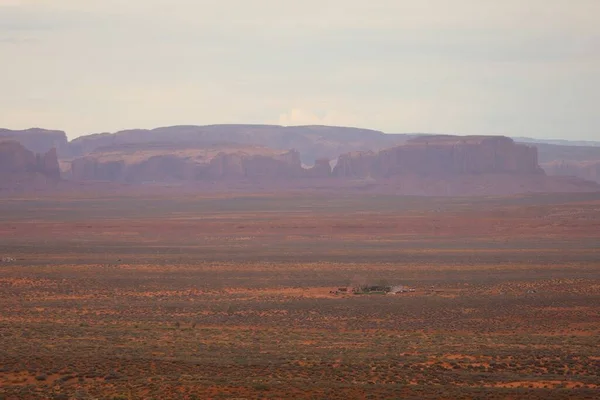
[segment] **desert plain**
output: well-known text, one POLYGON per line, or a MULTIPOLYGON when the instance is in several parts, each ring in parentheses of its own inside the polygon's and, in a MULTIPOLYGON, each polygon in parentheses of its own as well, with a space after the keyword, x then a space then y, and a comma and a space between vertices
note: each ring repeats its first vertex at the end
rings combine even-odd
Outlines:
POLYGON ((507 197, 418 197, 326 191, 294 191, 271 193, 175 193, 167 189, 142 195, 133 191, 11 194, 0 198, 0 395, 0 399, 542 399, 597 399, 600 395, 600 193, 523 195, 507 197), (335 293, 339 288, 363 285, 402 285, 415 291, 391 295, 335 293))

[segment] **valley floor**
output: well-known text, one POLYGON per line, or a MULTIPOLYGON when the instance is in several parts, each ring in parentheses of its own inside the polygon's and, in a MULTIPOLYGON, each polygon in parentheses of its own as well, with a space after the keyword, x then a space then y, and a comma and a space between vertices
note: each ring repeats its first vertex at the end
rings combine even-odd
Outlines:
POLYGON ((595 399, 600 391, 600 194, 542 195, 501 198, 427 198, 374 195, 295 194, 218 194, 144 197, 104 195, 6 197, 0 200, 0 275, 0 399, 282 399, 412 398, 417 399, 595 399), (416 291, 392 295, 333 294, 339 288, 363 284, 405 285, 416 291))

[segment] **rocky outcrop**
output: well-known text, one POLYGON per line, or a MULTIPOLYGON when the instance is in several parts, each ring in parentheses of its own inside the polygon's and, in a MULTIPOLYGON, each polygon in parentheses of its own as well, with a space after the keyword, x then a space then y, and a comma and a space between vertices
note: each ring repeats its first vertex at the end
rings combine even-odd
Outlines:
MULTIPOLYGON (((119 144, 117 139, 117 134, 102 133, 100 134, 92 134, 78 137, 69 142, 69 154, 74 158, 81 157, 90 153, 99 148, 104 148, 119 144)), ((127 144, 126 140, 121 143, 120 144, 127 144)))
POLYGON ((58 180, 61 178, 61 174, 60 169, 57 152, 56 148, 53 148, 45 153, 36 155, 36 159, 37 171, 47 177, 54 180, 58 180))
POLYGON ((539 161, 542 164, 565 161, 584 162, 600 160, 600 146, 582 145, 569 145, 567 140, 565 145, 542 143, 530 144, 537 148, 539 161))
POLYGON ((305 175, 310 178, 327 178, 331 177, 332 170, 330 160, 328 159, 319 159, 315 161, 314 166, 306 170, 305 175))
POLYGON ((67 144, 65 132, 34 129, 23 131, 0 130, 0 181, 27 182, 33 177, 44 182, 58 180, 62 176, 75 181, 103 181, 123 183, 167 182, 196 183, 192 185, 174 185, 179 187, 228 188, 304 188, 364 190, 416 195, 476 195, 568 191, 600 191, 599 181, 598 162, 576 162, 571 159, 595 160, 600 148, 546 144, 522 144, 501 136, 386 135, 381 132, 362 129, 318 126, 287 127, 264 125, 215 125, 211 126, 179 126, 146 130, 132 130, 81 137, 67 144), (540 151, 544 158, 557 157, 563 161, 543 164, 548 176, 538 164, 540 151))
POLYGON ((389 177, 413 174, 424 176, 438 176, 472 174, 532 174, 537 175, 544 174, 537 161, 537 150, 533 147, 515 143, 512 139, 505 137, 467 137, 445 136, 430 136, 410 140, 406 144, 381 151, 377 153, 371 152, 350 153, 340 156, 333 172, 333 176, 362 178, 367 177, 389 177))
POLYGON ((356 152, 340 155, 337 161, 336 165, 333 169, 332 174, 337 177, 365 177, 370 176, 374 173, 378 173, 376 172, 378 162, 377 160, 378 154, 371 151, 365 152, 356 152))
POLYGON ((301 177, 304 171, 302 168, 299 153, 294 150, 278 154, 248 154, 243 152, 239 152, 231 154, 224 153, 220 153, 210 162, 208 174, 203 174, 197 177, 201 179, 208 177, 212 179, 248 179, 252 180, 271 179, 285 179, 301 177))
POLYGON ((76 180, 88 180, 139 183, 144 182, 195 181, 228 180, 257 180, 298 178, 304 176, 305 171, 302 167, 299 153, 295 150, 282 151, 256 146, 245 146, 229 144, 213 145, 198 147, 180 146, 169 144, 154 143, 143 146, 138 145, 116 146, 97 150, 89 155, 72 160, 71 169, 72 178, 76 180))
POLYGON ((280 150, 296 149, 301 154, 302 162, 308 165, 313 165, 316 160, 324 158, 333 159, 342 153, 360 150, 377 150, 393 146, 406 140, 407 135, 394 135, 366 129, 322 126, 304 126, 290 127, 270 125, 212 125, 208 126, 178 126, 159 128, 151 130, 127 130, 114 133, 104 133, 80 137, 70 142, 69 151, 73 156, 80 157, 88 154, 99 148, 114 146, 168 142, 172 144, 194 146, 228 142, 247 145, 258 145, 280 150))
POLYGON ((55 182, 60 179, 60 172, 56 150, 52 149, 43 154, 37 154, 27 149, 19 142, 13 141, 0 140, 0 183, 3 187, 8 184, 16 183, 27 184, 34 181, 55 182))
POLYGON ((547 176, 537 163, 537 153, 534 147, 518 144, 506 137, 468 137, 438 136, 411 140, 407 144, 376 152, 353 152, 340 156, 332 171, 329 159, 318 159, 313 167, 303 168, 298 150, 278 150, 257 146, 234 144, 190 145, 158 143, 117 145, 99 149, 71 163, 72 178, 79 181, 103 181, 127 183, 166 182, 194 183, 200 185, 217 185, 224 188, 245 184, 249 188, 304 188, 319 187, 323 189, 343 188, 350 190, 384 191, 399 194, 449 196, 466 195, 497 195, 533 192, 580 191, 600 191, 600 186, 592 182, 547 176))
POLYGON ((56 130, 48 130, 36 128, 24 130, 16 130, 0 129, 0 140, 12 140, 18 142, 29 150, 35 153, 45 153, 52 149, 55 149, 60 157, 68 157, 69 153, 69 146, 66 134, 65 132, 56 130))
MULTIPOLYGON (((16 140, 32 151, 40 154, 56 147, 60 161, 65 161, 86 155, 100 148, 133 144, 145 144, 159 142, 169 142, 173 144, 197 146, 225 142, 264 146, 280 150, 297 149, 301 155, 302 162, 307 165, 313 165, 316 160, 324 158, 335 159, 341 154, 364 151, 378 151, 405 143, 412 138, 419 137, 423 140, 433 140, 434 135, 408 134, 387 134, 374 130, 344 127, 320 126, 240 125, 179 126, 163 127, 150 130, 138 129, 126 130, 113 133, 105 133, 86 135, 68 142, 65 132, 35 128, 24 130, 0 129, 0 138, 16 140)), ((549 141, 520 138, 517 143, 523 142, 538 149, 539 163, 546 163, 556 161, 589 161, 600 160, 600 142, 570 141, 549 141)))
POLYGON ((549 176, 571 176, 590 181, 594 181, 600 183, 600 160, 598 161, 581 162, 569 161, 558 161, 542 164, 542 167, 549 176))

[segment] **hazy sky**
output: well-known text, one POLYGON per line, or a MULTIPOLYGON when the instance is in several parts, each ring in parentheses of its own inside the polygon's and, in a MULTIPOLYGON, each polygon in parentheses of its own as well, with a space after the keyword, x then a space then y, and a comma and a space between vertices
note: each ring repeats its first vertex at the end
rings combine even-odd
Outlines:
POLYGON ((163 0, 0 0, 0 127, 13 128, 41 127, 66 130, 70 138, 88 133, 181 124, 237 123, 322 124, 366 127, 391 132, 435 132, 600 140, 600 0, 163 0))

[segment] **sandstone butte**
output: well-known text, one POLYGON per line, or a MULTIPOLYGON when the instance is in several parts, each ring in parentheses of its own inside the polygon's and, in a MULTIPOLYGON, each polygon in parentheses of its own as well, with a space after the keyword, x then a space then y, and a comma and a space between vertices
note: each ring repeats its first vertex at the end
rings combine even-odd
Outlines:
POLYGON ((5 140, 0 138, 0 182, 3 188, 26 185, 24 186, 43 184, 57 182, 60 180, 60 172, 58 159, 56 149, 53 148, 42 154, 37 154, 26 148, 18 142, 10 140, 5 140))
MULTIPOLYGON (((402 144, 412 138, 422 136, 418 134, 388 134, 375 130, 346 127, 324 126, 292 126, 233 124, 226 125, 188 126, 168 126, 149 130, 133 129, 116 132, 85 135, 69 141, 64 131, 35 128, 23 130, 0 129, 0 138, 16 140, 35 153, 43 153, 54 147, 57 151, 61 164, 70 163, 71 159, 87 155, 97 149, 104 147, 165 142, 183 145, 205 145, 221 142, 263 146, 281 150, 295 149, 300 153, 303 163, 313 165, 319 159, 336 159, 341 154, 364 151, 378 151, 402 144)), ((529 143, 537 148, 539 163, 548 163, 556 161, 600 161, 600 146, 578 144, 579 142, 564 141, 563 145, 541 142, 529 143)), ((434 137, 429 135, 427 141, 434 137)))
POLYGON ((26 148, 36 153, 45 153, 54 148, 60 157, 64 155, 68 152, 69 143, 65 131, 49 130, 38 128, 34 128, 23 130, 0 129, 0 140, 6 141, 7 140, 17 141, 26 148))
POLYGON ((491 174, 544 175, 544 171, 538 165, 536 148, 516 143, 508 137, 462 137, 437 136, 424 139, 414 139, 403 145, 376 152, 357 152, 340 155, 333 172, 327 159, 318 159, 313 168, 303 169, 299 152, 295 150, 276 150, 264 147, 236 144, 218 144, 197 146, 165 143, 130 144, 100 148, 87 155, 73 160, 71 170, 72 178, 76 180, 101 180, 131 182, 180 180, 281 178, 292 179, 308 177, 325 178, 332 176, 339 179, 350 178, 387 178, 409 174, 423 176, 442 177, 455 174, 491 174))
POLYGON ((300 154, 304 163, 313 165, 316 160, 324 158, 332 159, 345 152, 359 150, 387 148, 404 141, 410 135, 396 135, 368 129, 322 126, 293 126, 289 127, 273 125, 229 124, 225 125, 191 126, 177 126, 163 127, 150 130, 136 129, 120 131, 115 133, 102 133, 83 136, 69 142, 69 157, 79 157, 90 153, 99 148, 135 144, 168 142, 172 144, 182 144, 194 146, 225 142, 248 145, 257 145, 282 150, 296 149, 300 154))
POLYGON ((264 179, 293 179, 303 177, 329 176, 331 169, 328 162, 318 161, 313 168, 303 169, 298 150, 279 150, 258 146, 235 144, 189 145, 162 143, 150 143, 111 146, 95 150, 86 156, 75 159, 71 165, 71 176, 73 180, 98 180, 134 183, 180 181, 264 179))
POLYGON ((333 175, 337 177, 389 177, 407 174, 415 174, 423 176, 442 176, 457 174, 495 174, 544 175, 543 171, 538 164, 536 147, 516 143, 510 138, 499 136, 474 136, 468 137, 446 136, 432 136, 412 139, 403 145, 376 152, 358 152, 341 155, 333 171, 333 175))
MULTIPOLYGON (((403 138, 402 144, 375 151, 353 151, 331 157, 316 158, 312 167, 304 168, 301 151, 269 147, 246 142, 275 140, 280 148, 299 139, 313 149, 324 140, 335 148, 347 133, 354 149, 367 147, 366 137, 379 138, 379 132, 327 127, 298 127, 289 130, 291 142, 286 142, 280 126, 225 126, 206 127, 171 127, 148 131, 138 130, 109 134, 93 135, 67 143, 64 132, 34 129, 23 131, 0 130, 0 140, 17 138, 23 144, 32 143, 44 150, 53 145, 55 149, 62 146, 63 157, 56 161, 56 149, 39 156, 21 146, 17 149, 14 141, 3 146, 14 146, 14 155, 2 157, 4 181, 9 170, 13 174, 34 173, 47 178, 58 179, 57 162, 63 170, 63 178, 75 181, 112 182, 133 184, 175 182, 182 184, 220 183, 225 190, 231 182, 258 183, 260 188, 308 188, 318 186, 328 188, 357 188, 401 194, 422 195, 486 195, 540 192, 600 191, 599 184, 569 177, 549 177, 539 165, 537 147, 521 144, 502 136, 466 136, 433 135, 403 138), (48 134, 47 140, 37 142, 33 139, 48 134), (89 147, 84 155, 73 157, 75 153, 83 152, 85 145, 89 147), (229 141, 216 143, 214 137, 229 141), (103 147, 95 147, 105 142, 110 144, 103 147), (176 132, 175 138, 166 134, 176 132), (233 142, 239 138, 243 143, 233 142)), ((550 174, 573 175, 574 167, 563 166, 550 174)), ((592 179, 598 175, 593 172, 578 173, 583 178, 592 179)), ((312 150, 311 158, 319 153, 312 150)))
POLYGON ((254 182, 274 189, 288 187, 309 188, 315 180, 326 180, 329 188, 367 188, 371 190, 416 195, 480 195, 542 192, 600 191, 598 184, 569 178, 548 177, 538 164, 536 147, 515 143, 511 138, 478 136, 468 137, 446 136, 429 136, 410 140, 405 144, 376 152, 351 152, 340 156, 332 171, 329 159, 318 159, 312 168, 304 168, 297 150, 277 150, 265 147, 228 143, 196 146, 168 143, 126 144, 100 148, 83 157, 73 159, 71 173, 72 180, 85 181, 103 181, 133 183, 156 182, 254 182))
POLYGON ((600 183, 600 160, 596 161, 585 161, 581 162, 573 161, 557 161, 541 164, 546 173, 553 176, 571 176, 590 181, 594 181, 600 183))

